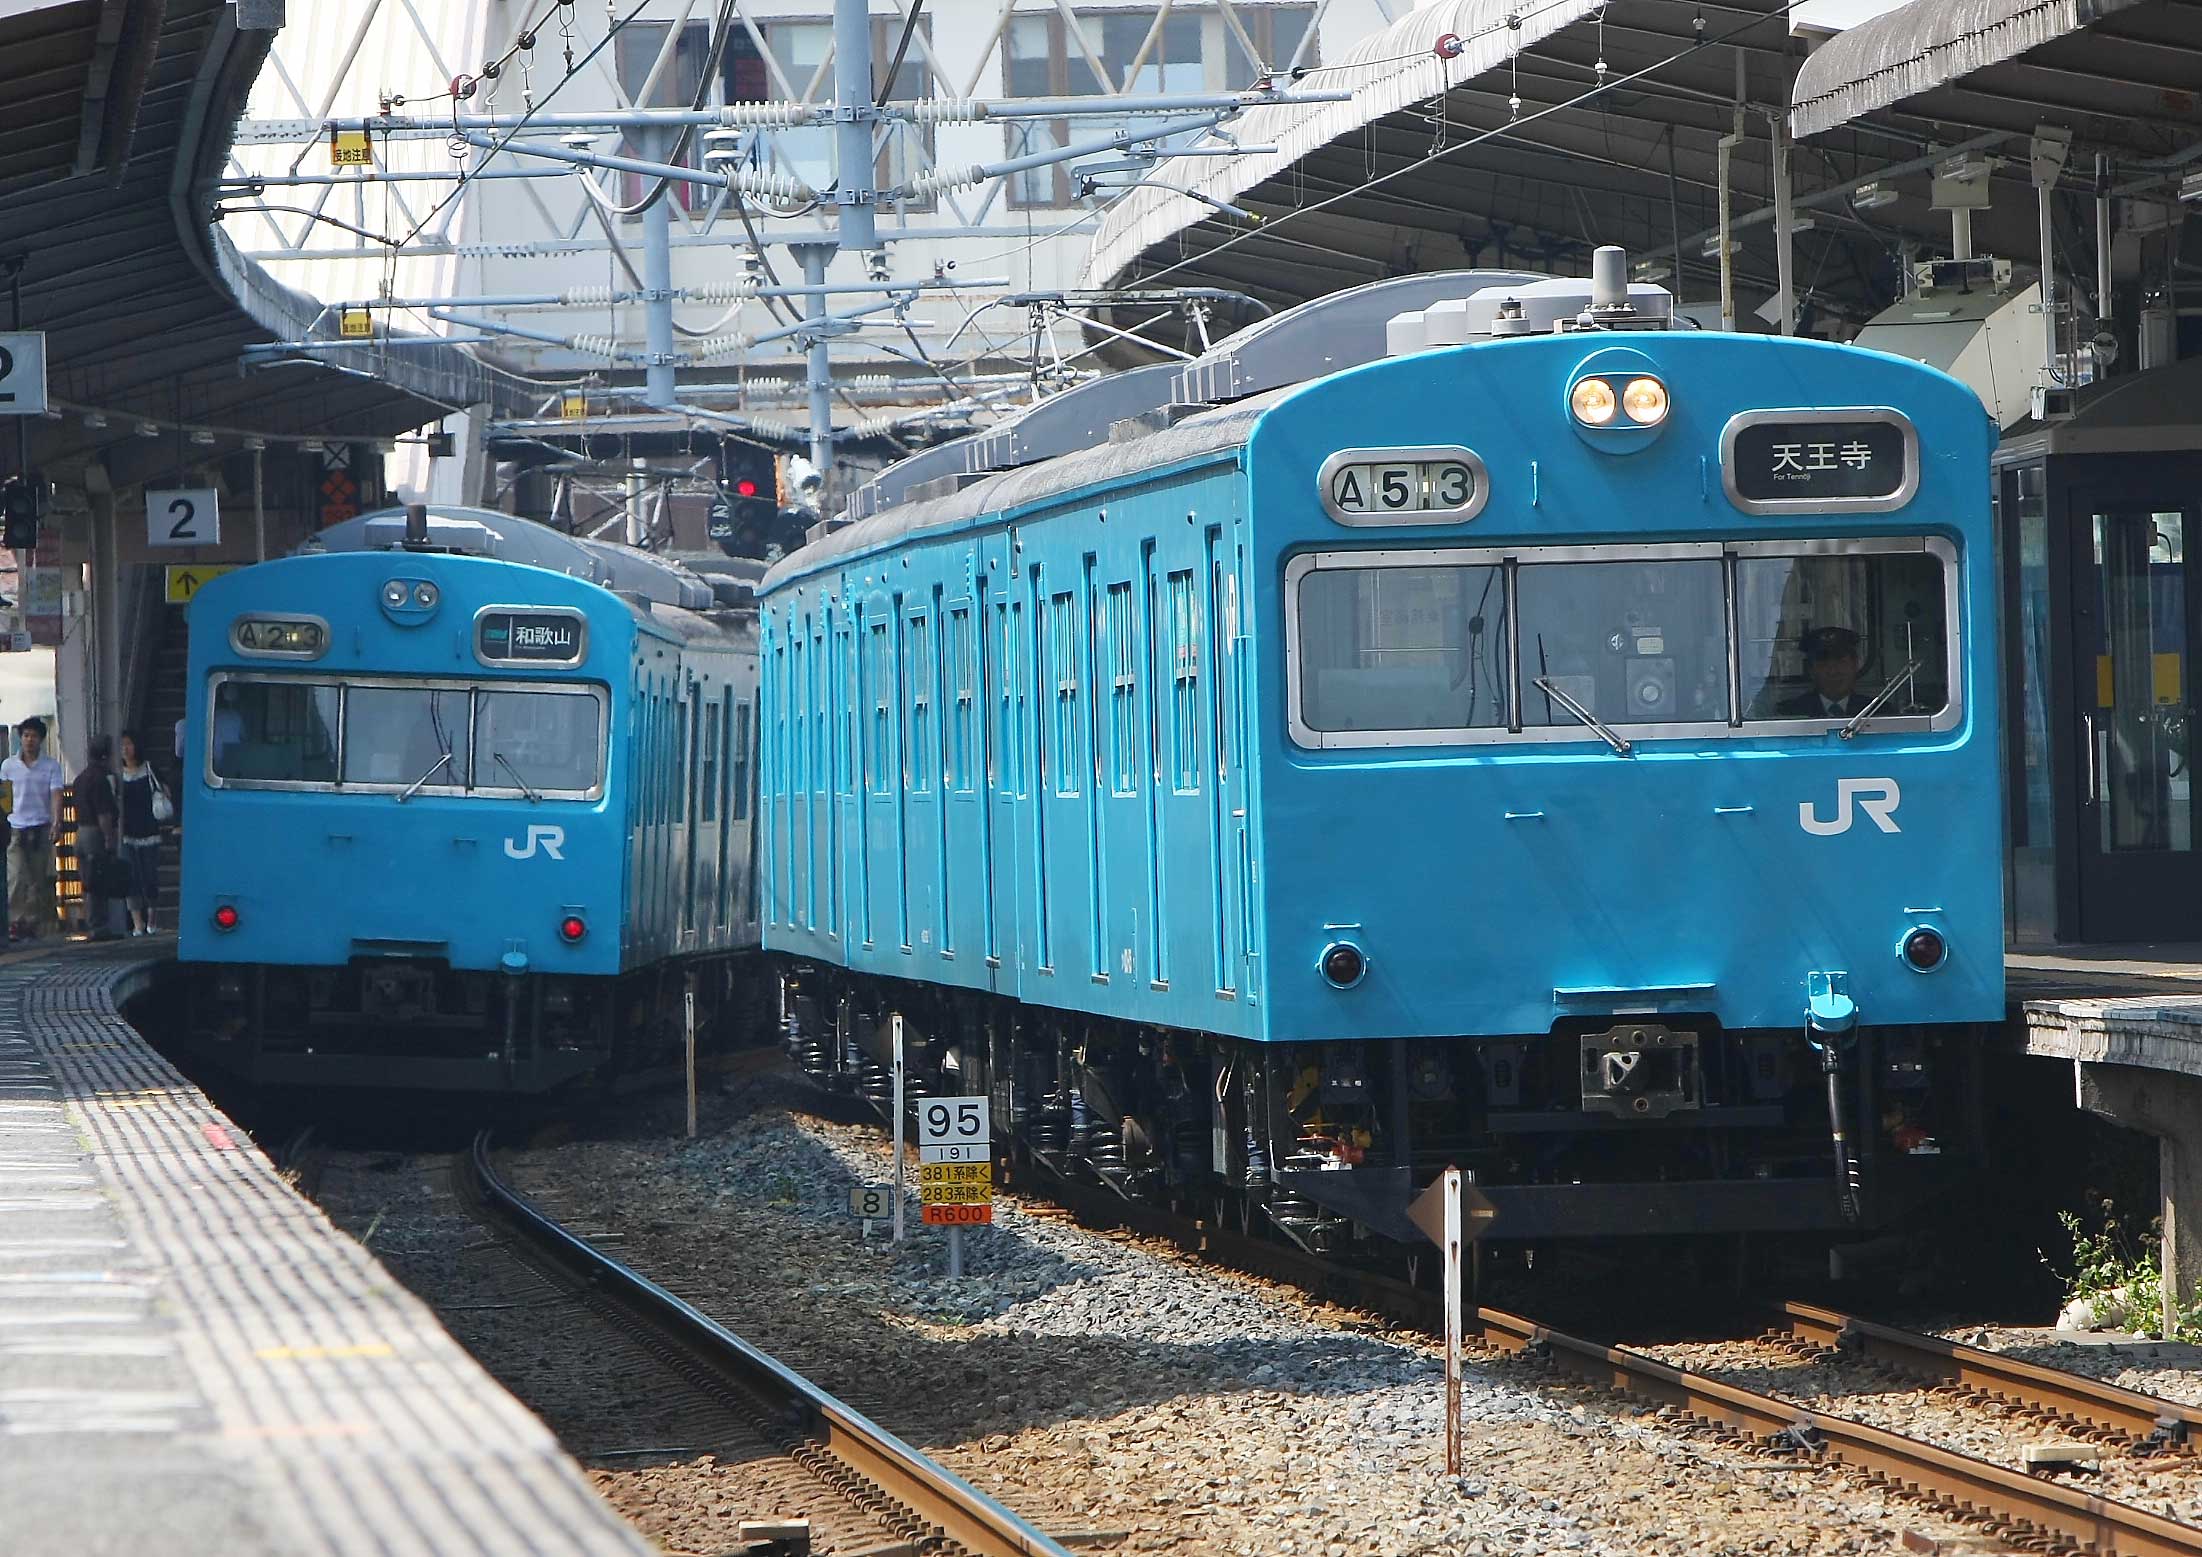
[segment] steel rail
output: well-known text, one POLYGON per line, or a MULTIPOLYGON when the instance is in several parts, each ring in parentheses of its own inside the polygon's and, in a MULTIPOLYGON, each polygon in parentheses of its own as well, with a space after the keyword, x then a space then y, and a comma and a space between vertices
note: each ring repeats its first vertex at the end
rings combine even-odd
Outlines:
MULTIPOLYGON (((2002 1534, 2103 1557, 2202 1557, 2202 1529, 1927 1442, 1672 1367, 1643 1353, 1581 1339, 1499 1310, 1478 1307, 1463 1316, 1466 1330, 1497 1350, 1534 1355, 1599 1387, 1659 1402, 1746 1437, 1762 1449, 1839 1462, 2002 1534)), ((1042 1169, 1011 1167, 1004 1186, 1059 1202, 1085 1220, 1121 1226, 1174 1243, 1187 1253, 1430 1330, 1442 1313, 1438 1295, 1394 1278, 1353 1269, 1277 1243, 1133 1201, 1042 1169)), ((2151 1427, 2162 1412, 2202 1419, 2202 1412, 2122 1391, 2146 1409, 2151 1427)), ((2074 1398, 2095 1388, 2092 1382, 2063 1375, 2074 1398)), ((1789 1307, 1840 1321, 1845 1317, 1801 1304, 1789 1307)), ((2016 1369, 2055 1374, 1999 1358, 2016 1369)))
POLYGON ((702 1365, 783 1414, 780 1425, 791 1425, 846 1467, 937 1528, 940 1537, 978 1557, 1073 1557, 1067 1549, 979 1490, 656 1283, 573 1234, 498 1177, 490 1160, 488 1132, 483 1132, 462 1162, 485 1209, 539 1254, 586 1284, 591 1293, 615 1304, 702 1365))
POLYGON ((2202 1409, 1939 1337, 1906 1331, 1810 1304, 1789 1301, 1780 1307, 1777 1329, 1810 1344, 1871 1359, 1908 1374, 1958 1386, 2147 1443, 2176 1446, 2193 1453, 2202 1435, 2202 1409))

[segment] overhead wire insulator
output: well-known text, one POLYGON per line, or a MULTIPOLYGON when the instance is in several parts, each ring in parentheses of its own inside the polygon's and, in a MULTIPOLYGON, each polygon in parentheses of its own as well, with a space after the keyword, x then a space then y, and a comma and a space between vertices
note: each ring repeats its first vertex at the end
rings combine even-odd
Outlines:
POLYGON ((919 98, 906 105, 917 124, 942 124, 979 122, 989 117, 988 104, 979 98, 919 98))
POLYGON ((754 335, 747 332, 731 332, 698 339, 688 343, 687 354, 692 362, 703 363, 746 352, 755 345, 754 335))
POLYGON ((986 181, 987 175, 983 165, 972 164, 961 168, 938 169, 917 175, 910 180, 909 188, 913 198, 923 198, 938 193, 945 193, 982 184, 986 181))
POLYGON ((615 335, 578 334, 569 338, 568 344, 571 349, 581 354, 602 356, 614 361, 621 360, 629 355, 629 351, 615 335))
POLYGON ((615 302, 619 294, 617 289, 607 286, 591 286, 568 289, 560 295, 562 303, 569 306, 609 306, 615 302))
POLYGON ((687 301, 709 303, 730 303, 750 301, 757 297, 763 282, 762 274, 746 273, 729 282, 716 282, 686 289, 687 301))
POLYGON ((770 201, 791 204, 814 201, 819 198, 803 179, 794 175, 749 168, 728 170, 729 186, 738 192, 770 201))
POLYGON ((782 100, 764 102, 727 104, 720 111, 721 125, 730 128, 791 128, 812 124, 820 117, 818 105, 782 100))

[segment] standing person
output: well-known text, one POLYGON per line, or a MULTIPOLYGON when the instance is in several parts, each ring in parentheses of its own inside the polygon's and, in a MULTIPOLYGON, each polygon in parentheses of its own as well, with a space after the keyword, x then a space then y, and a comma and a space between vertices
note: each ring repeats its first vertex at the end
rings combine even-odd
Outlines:
POLYGON ((60 762, 42 750, 47 726, 35 715, 18 725, 18 752, 0 763, 0 776, 12 785, 9 905, 15 935, 33 939, 53 927, 56 909, 54 879, 54 828, 64 777, 60 762))
POLYGON ((130 877, 128 901, 132 936, 156 934, 154 919, 159 896, 160 819, 155 811, 155 797, 166 793, 150 762, 142 755, 136 732, 127 730, 121 736, 120 763, 117 779, 120 801, 121 849, 130 877))
POLYGON ((76 807, 75 850, 87 905, 87 927, 93 940, 114 939, 108 920, 111 902, 109 881, 117 855, 119 811, 116 783, 110 760, 112 745, 107 736, 96 736, 89 744, 89 760, 78 772, 72 786, 76 807))

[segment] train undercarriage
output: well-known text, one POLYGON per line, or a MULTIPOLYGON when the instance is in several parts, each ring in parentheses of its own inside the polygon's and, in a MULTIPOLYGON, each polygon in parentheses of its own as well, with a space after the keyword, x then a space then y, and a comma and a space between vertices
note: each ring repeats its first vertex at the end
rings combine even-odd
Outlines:
POLYGON ((600 1085, 682 1063, 692 989, 699 1044, 732 1037, 757 1012, 757 955, 717 953, 669 961, 615 977, 515 975, 453 969, 441 959, 405 956, 357 958, 341 968, 221 964, 189 967, 180 1041, 194 1053, 257 1084, 537 1094, 580 1085, 600 1085))
POLYGON ((902 1017, 905 1097, 989 1094, 998 1149, 1009 1145, 1049 1171, 1103 1184, 1129 1199, 1177 1205, 1247 1229, 1270 1229, 1319 1254, 1378 1254, 1420 1238, 1405 1214, 1414 1194, 1449 1164, 1464 1169, 1491 1215, 1487 1237, 1501 1241, 1773 1232, 1850 1234, 1890 1226, 1949 1192, 1977 1166, 1985 1032, 1968 1026, 1862 1028, 1838 1038, 1791 1031, 1724 1031, 1710 1017, 1594 1018, 1558 1023, 1550 1033, 1509 1038, 1266 1043, 1132 1025, 922 984, 855 976, 840 968, 789 961, 780 968, 781 1033, 790 1055, 812 1081, 892 1109, 892 1016, 902 1017))

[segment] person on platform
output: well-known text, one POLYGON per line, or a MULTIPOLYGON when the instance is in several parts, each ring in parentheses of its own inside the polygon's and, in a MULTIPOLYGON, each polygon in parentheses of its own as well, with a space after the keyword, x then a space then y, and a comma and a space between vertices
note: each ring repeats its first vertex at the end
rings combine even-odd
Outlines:
POLYGON ((75 846, 87 904, 87 927, 93 940, 112 940, 116 933, 107 925, 111 898, 101 889, 113 867, 107 861, 117 859, 119 810, 116 783, 111 765, 111 743, 106 736, 95 736, 89 744, 89 759, 73 780, 72 791, 76 801, 75 846))
POLYGON ((1858 634, 1846 627, 1827 626, 1807 631, 1801 639, 1812 687, 1780 703, 1778 717, 1847 720, 1863 710, 1871 696, 1859 690, 1860 659, 1858 634))
POLYGON ((158 934, 154 921, 159 898, 159 862, 161 846, 161 824, 155 810, 155 796, 165 792, 151 764, 142 752, 136 731, 125 730, 121 735, 120 767, 117 777, 120 800, 121 851, 131 879, 128 900, 132 936, 158 934))
POLYGON ((54 828, 65 778, 60 762, 42 750, 47 726, 34 715, 17 726, 18 751, 0 763, 0 774, 12 787, 9 898, 9 911, 16 937, 34 938, 50 931, 56 922, 54 828))

